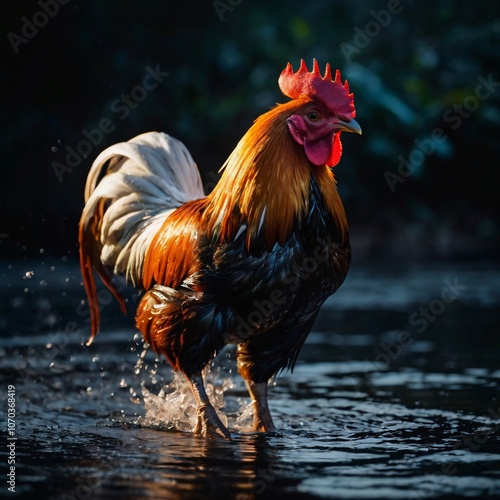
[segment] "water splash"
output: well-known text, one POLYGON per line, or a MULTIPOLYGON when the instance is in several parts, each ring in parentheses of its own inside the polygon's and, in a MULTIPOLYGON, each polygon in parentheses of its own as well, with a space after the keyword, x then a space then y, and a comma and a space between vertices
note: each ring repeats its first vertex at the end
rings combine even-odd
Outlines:
MULTIPOLYGON (((173 373, 173 380, 166 384, 155 394, 154 389, 147 388, 149 384, 158 385, 157 373, 158 369, 158 359, 152 369, 146 369, 144 362, 149 345, 144 343, 144 348, 140 355, 135 367, 135 375, 145 375, 146 379, 141 381, 141 389, 145 410, 145 415, 138 418, 135 423, 142 426, 160 430, 174 430, 192 432, 197 425, 197 407, 189 383, 182 373, 173 373)), ((232 393, 233 389, 242 389, 237 385, 232 368, 227 368, 228 354, 220 357, 225 366, 220 365, 217 361, 208 366, 203 373, 205 389, 210 400, 221 420, 231 431, 242 432, 251 431, 252 419, 252 406, 248 398, 239 397, 232 393)))
POLYGON ((142 394, 146 411, 145 416, 137 418, 137 423, 145 427, 149 427, 162 430, 169 430, 192 431, 196 424, 196 406, 188 382, 181 373, 175 373, 173 381, 160 390, 158 396, 149 391, 145 384, 142 385, 142 394))
POLYGON ((143 366, 146 355, 150 346, 146 341, 143 345, 143 349, 141 353, 139 355, 138 360, 135 367, 134 372, 137 375, 139 375, 143 366))

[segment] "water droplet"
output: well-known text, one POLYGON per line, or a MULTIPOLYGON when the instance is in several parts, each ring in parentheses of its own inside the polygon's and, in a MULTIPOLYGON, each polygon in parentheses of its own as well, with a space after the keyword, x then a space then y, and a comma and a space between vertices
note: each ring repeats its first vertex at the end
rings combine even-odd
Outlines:
POLYGON ((92 387, 90 386, 86 388, 86 392, 91 392, 92 391, 92 387))
POLYGON ((57 152, 57 147, 56 146, 52 146, 51 149, 52 152, 57 152))
POLYGON ((127 387, 128 384, 127 383, 123 377, 119 384, 120 387, 123 388, 127 387))

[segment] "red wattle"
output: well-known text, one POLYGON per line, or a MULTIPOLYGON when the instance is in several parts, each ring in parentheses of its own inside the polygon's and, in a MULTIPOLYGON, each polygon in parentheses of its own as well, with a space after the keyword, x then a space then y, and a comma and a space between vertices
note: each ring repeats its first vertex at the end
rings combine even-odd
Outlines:
POLYGON ((330 135, 329 134, 315 141, 308 141, 307 138, 304 142, 304 148, 307 156, 310 162, 318 166, 327 164, 325 165, 332 167, 339 163, 342 153, 342 146, 340 138, 340 132, 336 132, 330 135))
POLYGON ((313 141, 304 140, 304 146, 305 152, 310 162, 317 166, 324 165, 331 156, 332 152, 332 142, 330 137, 331 136, 327 135, 317 140, 313 141))
POLYGON ((338 164, 342 155, 342 144, 340 138, 340 132, 337 132, 332 135, 331 152, 330 156, 326 163, 329 167, 333 167, 338 164))

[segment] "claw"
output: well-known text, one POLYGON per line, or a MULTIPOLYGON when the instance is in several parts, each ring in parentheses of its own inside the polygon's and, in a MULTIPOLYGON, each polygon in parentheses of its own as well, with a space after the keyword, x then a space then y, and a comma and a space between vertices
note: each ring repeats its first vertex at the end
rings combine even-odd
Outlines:
POLYGON ((230 433, 225 425, 223 424, 212 405, 202 404, 197 409, 198 417, 197 424, 195 428, 195 433, 200 434, 205 437, 212 437, 210 436, 218 435, 226 439, 231 439, 230 433))
POLYGON ((198 416, 197 423, 194 432, 203 436, 208 437, 218 435, 227 439, 231 439, 231 436, 226 426, 223 424, 209 400, 204 388, 203 379, 200 373, 196 373, 188 378, 192 391, 198 406, 197 412, 198 416))

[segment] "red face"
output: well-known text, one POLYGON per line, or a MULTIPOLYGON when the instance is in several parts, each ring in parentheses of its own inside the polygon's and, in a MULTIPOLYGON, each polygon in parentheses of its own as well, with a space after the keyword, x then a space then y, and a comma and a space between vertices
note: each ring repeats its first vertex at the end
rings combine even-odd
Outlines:
POLYGON ((307 157, 312 164, 320 166, 325 164, 331 167, 335 166, 340 160, 342 152, 342 145, 340 139, 340 135, 342 131, 352 132, 361 134, 361 129, 358 123, 353 119, 346 121, 333 114, 322 105, 318 103, 312 103, 305 106, 298 112, 290 116, 287 121, 288 128, 294 140, 299 144, 304 146, 305 152, 307 157))

